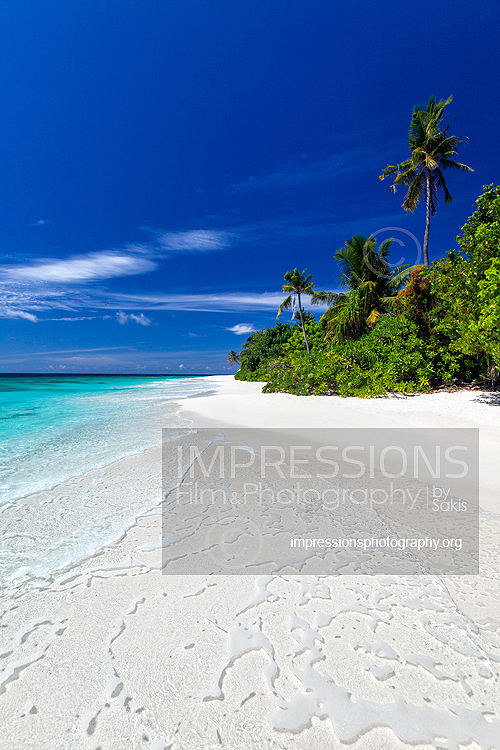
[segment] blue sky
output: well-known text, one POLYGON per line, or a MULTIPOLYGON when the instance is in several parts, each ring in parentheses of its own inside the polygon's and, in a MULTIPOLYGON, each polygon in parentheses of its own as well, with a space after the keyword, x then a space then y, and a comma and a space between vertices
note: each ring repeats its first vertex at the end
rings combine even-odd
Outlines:
POLYGON ((230 371, 225 360, 229 349, 239 350, 250 330, 274 324, 284 272, 296 266, 314 274, 317 288, 338 288, 334 252, 354 233, 395 236, 394 261, 416 262, 424 228, 423 205, 411 216, 402 210, 403 190, 392 196, 388 182, 377 179, 385 166, 407 157, 407 130, 413 105, 454 94, 445 119, 454 134, 468 138, 460 157, 476 171, 449 175, 452 206, 441 205, 431 224, 430 258, 444 257, 474 206, 483 184, 500 182, 498 0, 421 0, 417 3, 364 0, 354 4, 331 0, 44 0, 0 0, 0 131, 0 289, 1 372, 221 373, 230 371))

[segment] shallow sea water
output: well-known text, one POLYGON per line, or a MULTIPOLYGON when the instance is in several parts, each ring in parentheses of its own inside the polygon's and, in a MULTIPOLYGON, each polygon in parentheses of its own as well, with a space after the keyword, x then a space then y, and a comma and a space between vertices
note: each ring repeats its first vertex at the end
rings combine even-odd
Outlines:
POLYGON ((17 570, 47 571, 78 558, 121 534, 138 515, 160 499, 154 481, 160 473, 159 457, 147 470, 148 480, 142 470, 141 455, 148 449, 161 444, 162 429, 186 423, 178 417, 179 405, 175 400, 214 390, 213 382, 204 377, 148 376, 26 376, 0 376, 0 568, 6 576, 16 575, 17 570), (135 474, 130 481, 120 475, 117 460, 136 456, 135 474))

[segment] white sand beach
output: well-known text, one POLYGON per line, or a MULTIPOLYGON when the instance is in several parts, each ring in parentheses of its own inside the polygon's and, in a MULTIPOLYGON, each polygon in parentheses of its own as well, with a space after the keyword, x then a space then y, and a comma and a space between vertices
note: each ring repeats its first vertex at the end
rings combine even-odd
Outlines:
POLYGON ((68 570, 22 585, 14 577, 3 599, 0 638, 0 746, 13 750, 130 750, 214 750, 290 750, 432 748, 500 749, 500 472, 498 456, 500 441, 500 395, 468 391, 369 400, 261 394, 262 383, 239 383, 230 376, 213 377, 215 393, 183 400, 180 416, 194 427, 351 428, 478 427, 480 438, 480 575, 371 575, 280 572, 262 575, 212 575, 209 566, 197 575, 169 574, 164 548, 173 559, 177 543, 188 533, 195 550, 201 527, 189 519, 177 519, 162 549, 161 451, 159 446, 76 478, 52 490, 25 499, 10 516, 9 527, 22 543, 22 518, 33 501, 55 507, 60 496, 75 502, 109 492, 118 499, 131 491, 142 496, 149 511, 137 519, 122 539, 68 570))
POLYGON ((222 389, 213 397, 202 396, 187 401, 182 416, 193 421, 194 426, 204 427, 218 425, 249 427, 282 427, 286 428, 325 427, 352 428, 475 428, 480 430, 480 504, 483 509, 500 514, 500 462, 497 457, 500 444, 500 394, 472 391, 441 392, 408 396, 365 399, 352 397, 344 399, 326 396, 299 397, 284 393, 262 394, 262 383, 241 382, 228 375, 212 378, 222 389))

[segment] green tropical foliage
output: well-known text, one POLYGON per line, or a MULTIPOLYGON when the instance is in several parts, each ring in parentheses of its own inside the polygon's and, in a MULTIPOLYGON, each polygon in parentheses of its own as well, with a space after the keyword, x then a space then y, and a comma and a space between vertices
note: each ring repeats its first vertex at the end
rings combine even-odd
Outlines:
POLYGON ((238 378, 265 381, 265 392, 283 391, 299 395, 319 394, 366 397, 424 391, 446 384, 459 383, 498 384, 500 380, 500 188, 487 185, 477 201, 478 208, 465 224, 457 240, 459 248, 429 267, 422 265, 407 269, 390 269, 390 241, 377 249, 373 237, 353 236, 336 256, 340 264, 345 292, 338 294, 314 291, 312 299, 321 299, 331 306, 318 322, 309 311, 294 325, 281 324, 251 334, 243 350, 238 378))
POLYGON ((480 307, 480 313, 478 323, 478 337, 482 343, 482 348, 490 364, 490 375, 493 386, 498 382, 500 366, 500 258, 496 257, 492 261, 489 267, 485 272, 485 277, 479 283, 479 292, 478 299, 480 307))
POLYGON ((281 324, 251 333, 240 356, 231 351, 228 361, 241 363, 235 378, 263 381, 265 392, 283 391, 298 395, 381 396, 388 393, 413 393, 451 385, 500 386, 500 186, 486 185, 476 202, 477 208, 464 225, 456 241, 459 247, 429 266, 428 247, 430 217, 436 212, 439 191, 443 190, 445 203, 452 201, 444 176, 447 170, 472 171, 470 167, 456 160, 462 141, 442 126, 443 114, 453 97, 437 102, 432 96, 425 107, 414 106, 409 132, 410 156, 402 163, 387 166, 380 178, 393 177, 392 192, 401 184, 407 188, 403 209, 413 212, 423 197, 427 206, 423 265, 395 267, 391 262, 392 238, 378 245, 374 236, 354 235, 334 256, 340 268, 340 292, 315 291, 312 274, 296 269, 285 274, 283 290, 287 295, 279 307, 277 321, 284 310, 292 309, 296 324, 281 324), (310 303, 327 305, 327 309, 318 321, 303 308, 304 297, 309 297, 310 303))
POLYGON ((391 268, 389 260, 393 239, 384 240, 378 248, 376 240, 371 236, 367 238, 362 235, 356 235, 346 241, 345 246, 336 252, 335 257, 342 271, 340 278, 341 286, 348 289, 348 292, 334 295, 317 294, 315 299, 330 302, 331 306, 323 316, 330 339, 341 341, 354 340, 367 331, 369 327, 374 325, 380 316, 390 310, 396 293, 402 285, 409 272, 406 267, 391 268))
POLYGON ((430 333, 437 352, 436 370, 445 380, 454 377, 467 381, 493 376, 500 365, 500 296, 499 275, 500 253, 500 188, 487 185, 477 201, 478 208, 463 227, 461 235, 456 238, 463 255, 458 252, 450 252, 447 259, 435 262, 426 274, 432 293, 432 307, 430 311, 430 333))
POLYGON ((283 355, 283 348, 297 327, 279 322, 275 326, 253 332, 245 342, 240 358, 240 369, 235 377, 242 380, 262 380, 267 372, 266 368, 262 369, 263 365, 269 361, 277 359, 283 355))
POLYGON ((285 273, 284 279, 286 283, 282 287, 282 292, 289 294, 283 301, 280 306, 276 317, 279 318, 283 311, 292 308, 292 319, 295 317, 297 310, 301 326, 307 353, 310 353, 310 346, 307 337, 304 321, 304 312, 302 306, 302 296, 309 296, 314 299, 316 294, 313 289, 314 286, 312 273, 306 276, 305 269, 300 274, 296 267, 293 271, 289 271, 285 273))
POLYGON ((491 184, 484 186, 482 193, 476 201, 478 207, 472 216, 467 221, 462 229, 462 233, 455 238, 462 252, 466 258, 475 262, 483 273, 493 258, 500 256, 500 186, 495 187, 491 184))
POLYGON ((414 106, 409 131, 409 141, 410 157, 397 165, 388 165, 380 176, 382 180, 389 176, 395 176, 391 189, 395 192, 398 185, 405 185, 408 190, 402 205, 407 212, 414 212, 421 198, 424 197, 426 205, 426 221, 423 248, 425 265, 429 266, 428 246, 430 223, 430 216, 436 213, 438 202, 438 191, 443 190, 446 205, 451 203, 452 199, 443 174, 446 170, 473 171, 470 167, 452 158, 458 153, 463 140, 449 133, 449 124, 441 131, 441 122, 445 108, 453 101, 451 96, 446 100, 440 100, 437 104, 434 97, 430 97, 426 107, 414 106))
POLYGON ((331 395, 368 397, 381 395, 388 392, 407 393, 430 389, 431 367, 427 361, 425 344, 418 336, 417 326, 403 318, 392 318, 386 317, 379 320, 373 330, 354 341, 334 345, 325 350, 314 351, 308 356, 303 352, 288 352, 288 356, 278 362, 270 363, 267 382, 263 392, 285 391, 297 395, 331 395))

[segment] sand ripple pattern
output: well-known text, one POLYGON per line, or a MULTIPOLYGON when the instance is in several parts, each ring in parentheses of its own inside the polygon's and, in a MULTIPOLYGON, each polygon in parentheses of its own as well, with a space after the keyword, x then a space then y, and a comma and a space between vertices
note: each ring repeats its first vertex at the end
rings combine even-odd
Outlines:
POLYGON ((0 702, 2 745, 11 750, 34 748, 41 750, 123 750, 132 748, 154 750, 237 750, 256 749, 291 750, 402 748, 465 748, 498 749, 500 733, 500 553, 500 518, 492 514, 481 514, 482 551, 480 576, 326 576, 320 575, 202 576, 162 575, 161 551, 156 543, 161 532, 161 514, 158 506, 140 518, 117 546, 110 546, 65 573, 36 580, 36 596, 15 589, 0 607, 0 702))

